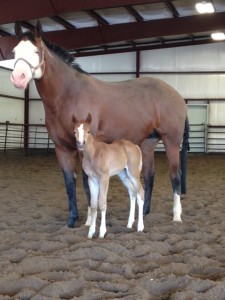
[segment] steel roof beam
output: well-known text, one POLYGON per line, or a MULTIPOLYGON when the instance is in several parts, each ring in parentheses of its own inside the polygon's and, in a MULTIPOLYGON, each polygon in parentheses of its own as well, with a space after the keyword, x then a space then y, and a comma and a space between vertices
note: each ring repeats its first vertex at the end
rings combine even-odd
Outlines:
MULTIPOLYGON (((179 18, 173 18, 149 21, 128 23, 106 26, 84 28, 72 30, 64 30, 48 32, 44 34, 49 41, 59 45, 68 50, 75 50, 80 48, 125 41, 155 38, 174 35, 181 35, 207 32, 211 32, 217 30, 225 30, 225 12, 221 13, 218 13, 202 15, 198 15, 179 18)), ((9 43, 16 45, 15 44, 17 39, 13 37, 1 37, 1 42, 0 47, 5 58, 9 56, 9 43)))
POLYGON ((47 17, 59 16, 61 14, 74 12, 81 11, 101 9, 117 7, 122 7, 128 5, 137 5, 153 3, 162 2, 166 2, 169 0, 109 0, 105 1, 99 0, 50 0, 40 0, 36 1, 26 0, 21 0, 17 1, 13 0, 9 0, 5 1, 2 1, 1 5, 0 16, 0 24, 12 23, 16 20, 25 21, 47 17))

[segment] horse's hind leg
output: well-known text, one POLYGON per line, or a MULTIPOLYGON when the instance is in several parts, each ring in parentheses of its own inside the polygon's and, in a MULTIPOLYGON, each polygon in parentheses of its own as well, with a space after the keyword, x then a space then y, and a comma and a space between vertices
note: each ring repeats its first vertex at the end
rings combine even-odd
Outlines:
POLYGON ((130 200, 130 209, 128 221, 127 228, 132 228, 132 226, 135 220, 135 207, 136 197, 136 193, 134 189, 134 187, 127 174, 127 172, 125 168, 124 170, 119 173, 118 175, 120 179, 126 188, 127 188, 130 200))
POLYGON ((133 187, 133 191, 135 195, 135 201, 137 198, 138 208, 138 218, 137 231, 143 231, 144 227, 143 216, 144 196, 144 192, 140 179, 140 172, 138 168, 139 167, 134 165, 133 167, 131 164, 129 169, 128 167, 128 172, 129 180, 130 180, 133 187))
POLYGON ((164 136, 163 139, 169 164, 170 176, 173 192, 174 201, 173 208, 173 221, 176 221, 181 222, 182 220, 181 221, 182 208, 180 199, 181 191, 181 179, 180 172, 179 159, 179 155, 180 145, 177 143, 173 143, 172 139, 168 139, 172 137, 170 137, 164 136))
POLYGON ((137 231, 143 231, 144 227, 143 217, 143 213, 144 197, 144 191, 141 191, 143 192, 137 194, 138 211, 138 218, 137 231))
POLYGON ((144 216, 150 213, 151 207, 151 201, 154 182, 155 173, 154 164, 154 152, 159 140, 159 138, 147 138, 149 139, 144 140, 141 145, 142 156, 143 164, 143 171, 145 188, 145 192, 143 212, 144 216))
POLYGON ((101 179, 100 177, 99 190, 99 206, 101 213, 101 223, 100 227, 99 238, 104 238, 105 235, 107 230, 106 225, 106 218, 107 200, 107 196, 109 184, 109 179, 108 175, 104 174, 103 174, 101 179))

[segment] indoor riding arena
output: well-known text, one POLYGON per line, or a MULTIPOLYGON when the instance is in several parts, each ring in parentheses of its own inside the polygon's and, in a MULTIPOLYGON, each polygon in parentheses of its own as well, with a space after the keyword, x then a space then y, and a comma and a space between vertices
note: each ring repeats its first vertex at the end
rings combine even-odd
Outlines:
MULTIPOLYGON (((0 300, 46 300, 69 299, 94 300, 112 299, 143 300, 225 300, 225 294, 225 65, 225 39, 214 40, 212 33, 224 33, 225 5, 223 0, 206 1, 209 11, 198 13, 197 0, 187 1, 183 0, 169 1, 165 0, 63 1, 56 0, 38 1, 18 1, 19 5, 9 0, 0 11, 0 201, 0 300), (128 192, 117 176, 111 176, 107 198, 106 226, 107 232, 104 238, 99 238, 101 214, 98 210, 95 234, 92 239, 88 238, 89 226, 86 225, 88 206, 83 181, 82 163, 76 155, 75 185, 67 187, 70 165, 68 156, 60 156, 58 150, 66 154, 69 142, 74 143, 73 153, 77 152, 72 124, 58 127, 69 100, 60 95, 69 83, 64 78, 64 65, 75 78, 89 78, 91 82, 111 82, 132 82, 131 88, 144 78, 160 80, 163 86, 167 84, 184 99, 189 123, 189 147, 185 159, 180 162, 186 166, 181 175, 186 184, 186 194, 181 192, 182 221, 173 221, 174 204, 179 197, 174 191, 170 178, 171 164, 161 139, 156 147, 154 157, 155 172, 150 213, 144 216, 144 231, 137 232, 138 209, 136 204, 136 217, 132 228, 127 228, 130 206, 128 192), (79 220, 73 226, 71 219, 71 204, 68 199, 75 188, 79 220), (57 57, 61 72, 54 72, 47 78, 51 67, 48 61, 57 57), (52 104, 45 99, 54 99, 54 93, 58 102, 65 103, 52 112, 52 104), (82 71, 73 68, 66 58, 74 56, 82 71), (61 75, 60 93, 50 89, 61 75), (47 92, 42 93, 40 86, 45 79, 47 83, 47 92), (53 50, 63 49, 64 57, 58 57, 53 50), (26 31, 32 32, 24 39, 20 39, 26 31), (20 25, 15 32, 14 25, 17 20, 20 25), (29 76, 27 87, 22 83, 29 76), (33 43, 29 41, 30 34, 34 38, 33 43), (51 43, 57 45, 54 49, 49 46, 51 43)), ((82 99, 94 99, 95 89, 91 93, 85 81, 74 80, 74 86, 81 86, 82 90, 72 93, 81 100, 72 113, 81 112, 82 99)), ((135 130, 148 111, 141 102, 136 111, 137 120, 133 120, 125 137, 135 130)), ((129 91, 125 90, 119 102, 108 100, 108 93, 104 94, 111 107, 109 119, 115 111, 123 113, 118 103, 124 101, 129 91)), ((165 134, 158 129, 162 125, 151 127, 153 131, 146 138, 148 144, 160 136, 166 142, 165 134)), ((172 126, 176 118, 177 110, 176 106, 167 113, 172 126)), ((169 91, 160 102, 159 111, 166 100, 172 99, 169 91)), ((139 90, 130 98, 130 104, 138 100, 139 90)), ((106 128, 107 118, 99 121, 99 128, 106 128)), ((140 178, 144 188, 147 181, 143 171, 140 178)), ((152 110, 161 93, 161 89, 152 103, 152 110)), ((156 89, 152 83, 149 95, 154 95, 156 89)), ((92 117, 101 116, 102 111, 98 110, 92 117)), ((184 147, 180 140, 180 155, 184 147)), ((116 83, 115 89, 114 97, 118 96, 116 83)), ((88 114, 91 107, 83 107, 88 114)), ((164 118, 158 118, 157 122, 165 122, 164 118)), ((122 128, 122 122, 114 125, 122 128)), ((129 113, 131 104, 126 106, 129 113)), ((149 124, 156 122, 152 118, 149 124)))

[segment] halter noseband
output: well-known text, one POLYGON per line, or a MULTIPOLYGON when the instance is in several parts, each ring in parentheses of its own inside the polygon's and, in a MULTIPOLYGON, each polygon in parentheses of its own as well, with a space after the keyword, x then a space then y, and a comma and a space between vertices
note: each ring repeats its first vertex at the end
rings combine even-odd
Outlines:
POLYGON ((23 58, 19 58, 15 61, 14 65, 14 69, 15 67, 19 60, 20 61, 24 61, 29 67, 31 71, 32 77, 33 79, 34 75, 34 72, 45 64, 44 57, 44 48, 42 44, 41 60, 37 66, 32 66, 32 64, 30 62, 23 58))

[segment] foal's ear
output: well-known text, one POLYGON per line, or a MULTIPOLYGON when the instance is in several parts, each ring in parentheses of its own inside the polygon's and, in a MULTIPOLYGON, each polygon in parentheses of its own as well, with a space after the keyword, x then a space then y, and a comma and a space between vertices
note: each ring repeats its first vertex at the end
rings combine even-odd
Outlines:
POLYGON ((35 31, 34 32, 37 37, 41 37, 43 32, 42 30, 42 26, 40 21, 38 20, 35 27, 35 31))
POLYGON ((92 117, 90 113, 89 113, 86 119, 86 121, 89 125, 91 123, 92 119, 92 117))
POLYGON ((20 37, 22 34, 23 33, 22 28, 19 21, 16 21, 14 27, 15 33, 17 37, 20 37))
POLYGON ((72 123, 75 125, 78 121, 74 115, 72 117, 72 123))

